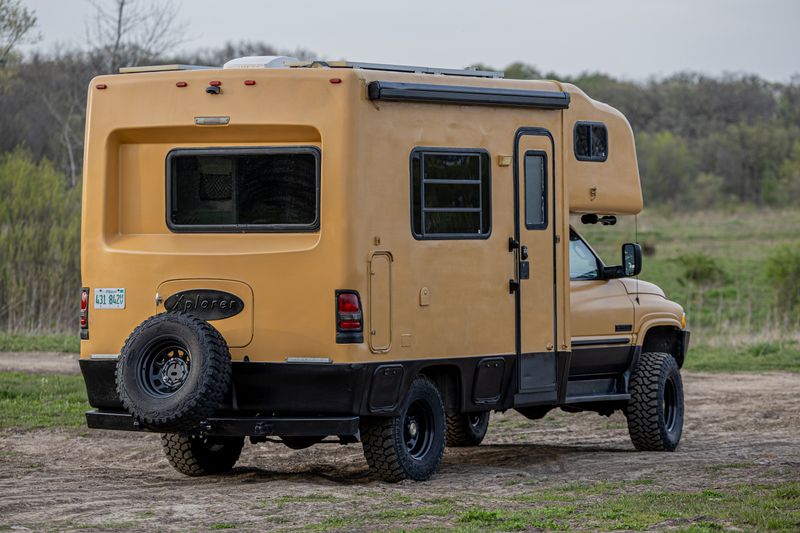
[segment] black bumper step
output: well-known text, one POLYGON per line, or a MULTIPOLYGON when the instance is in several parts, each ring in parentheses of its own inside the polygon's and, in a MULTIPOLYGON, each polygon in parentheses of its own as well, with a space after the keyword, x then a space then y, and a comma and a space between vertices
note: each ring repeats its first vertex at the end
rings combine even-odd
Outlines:
MULTIPOLYGON (((314 437, 337 436, 356 436, 359 432, 359 416, 334 417, 233 417, 212 417, 202 422, 198 427, 198 432, 213 436, 307 436, 314 437)), ((140 425, 130 414, 125 412, 105 411, 94 409, 85 413, 88 427, 96 429, 163 432, 140 425)))

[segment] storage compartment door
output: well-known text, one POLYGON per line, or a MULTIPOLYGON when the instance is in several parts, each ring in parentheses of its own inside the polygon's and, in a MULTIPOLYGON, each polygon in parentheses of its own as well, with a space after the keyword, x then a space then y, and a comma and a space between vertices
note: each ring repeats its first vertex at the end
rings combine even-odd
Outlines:
POLYGON ((376 252, 371 256, 369 266, 369 345, 372 352, 377 353, 389 352, 391 344, 392 307, 391 296, 391 277, 392 255, 387 252, 376 252))

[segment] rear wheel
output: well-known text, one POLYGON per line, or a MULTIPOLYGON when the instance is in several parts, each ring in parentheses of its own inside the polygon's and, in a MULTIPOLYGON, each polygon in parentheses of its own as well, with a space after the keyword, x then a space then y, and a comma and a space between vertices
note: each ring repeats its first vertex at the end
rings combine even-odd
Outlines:
POLYGON ((421 481, 429 479, 436 471, 443 455, 445 444, 446 421, 444 409, 440 393, 433 383, 425 376, 419 376, 412 382, 399 415, 392 417, 362 419, 361 434, 365 457, 372 471, 378 474, 384 481, 396 482, 406 479, 421 481))
POLYGON ((484 438, 488 428, 490 413, 487 411, 483 412, 452 415, 447 417, 447 432, 446 445, 452 447, 461 447, 476 446, 480 444, 484 438))
POLYGON ((675 451, 681 439, 684 414, 683 387, 680 372, 676 361, 670 354, 657 352, 647 352, 642 354, 638 366, 631 377, 629 389, 631 396, 626 410, 629 432, 632 442, 637 449, 647 451, 675 451))
POLYGON ((199 476, 226 473, 233 468, 239 457, 244 444, 244 437, 214 437, 184 436, 176 434, 163 434, 162 439, 162 446, 170 464, 178 471, 189 476, 199 476))

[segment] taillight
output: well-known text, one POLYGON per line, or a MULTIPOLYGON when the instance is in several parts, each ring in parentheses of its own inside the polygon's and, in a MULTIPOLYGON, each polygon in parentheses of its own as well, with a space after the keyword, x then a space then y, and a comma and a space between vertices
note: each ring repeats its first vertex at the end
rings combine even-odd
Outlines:
POLYGON ((88 339, 88 319, 89 297, 89 288, 85 287, 81 289, 80 319, 80 339, 88 339))
POLYGON ((357 291, 351 290, 336 290, 336 343, 363 343, 363 314, 361 306, 360 297, 357 291))

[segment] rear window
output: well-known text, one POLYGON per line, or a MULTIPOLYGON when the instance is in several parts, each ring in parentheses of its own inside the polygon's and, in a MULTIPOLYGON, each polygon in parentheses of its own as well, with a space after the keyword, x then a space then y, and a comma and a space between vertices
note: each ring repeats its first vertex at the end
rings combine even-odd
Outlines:
POLYGON ((286 148, 182 149, 170 152, 167 159, 168 226, 174 231, 307 231, 319 228, 319 179, 320 157, 319 150, 314 147, 286 148))

